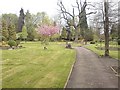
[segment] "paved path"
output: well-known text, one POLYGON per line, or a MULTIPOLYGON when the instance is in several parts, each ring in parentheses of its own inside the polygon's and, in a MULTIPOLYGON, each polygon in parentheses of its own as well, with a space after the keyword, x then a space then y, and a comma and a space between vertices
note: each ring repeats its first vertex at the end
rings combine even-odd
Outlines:
POLYGON ((112 66, 117 65, 118 61, 110 58, 104 58, 106 57, 102 58, 98 57, 98 56, 89 50, 86 49, 82 47, 78 47, 76 48, 77 52, 77 59, 72 72, 68 82, 66 88, 118 88, 118 77, 114 75, 116 74, 110 69, 111 64, 112 66))

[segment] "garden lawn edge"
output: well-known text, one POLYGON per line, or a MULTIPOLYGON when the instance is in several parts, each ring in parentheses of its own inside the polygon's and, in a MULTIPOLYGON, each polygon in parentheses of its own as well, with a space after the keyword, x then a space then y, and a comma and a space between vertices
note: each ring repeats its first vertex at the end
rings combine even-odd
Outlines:
POLYGON ((76 60, 77 55, 77 51, 76 50, 76 55, 75 60, 71 67, 70 71, 65 84, 64 87, 65 89, 67 85, 70 78, 72 72, 77 59, 76 60))
MULTIPOLYGON (((96 53, 96 52, 88 48, 83 46, 85 48, 91 51, 99 57, 101 57, 103 56, 96 53)), ((117 60, 120 60, 115 58, 114 58, 110 56, 107 57, 117 60)))

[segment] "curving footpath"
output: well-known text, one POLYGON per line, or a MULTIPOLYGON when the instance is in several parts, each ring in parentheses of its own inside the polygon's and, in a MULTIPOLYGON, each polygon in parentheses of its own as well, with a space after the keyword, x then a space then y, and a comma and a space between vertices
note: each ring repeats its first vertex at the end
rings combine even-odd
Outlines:
POLYGON ((118 88, 118 77, 114 75, 116 74, 111 70, 110 66, 113 66, 118 65, 118 61, 114 59, 107 57, 103 57, 101 58, 99 57, 94 53, 89 50, 84 48, 85 47, 78 47, 76 48, 77 52, 77 57, 76 57, 77 59, 74 66, 70 77, 66 86, 66 88, 118 88))

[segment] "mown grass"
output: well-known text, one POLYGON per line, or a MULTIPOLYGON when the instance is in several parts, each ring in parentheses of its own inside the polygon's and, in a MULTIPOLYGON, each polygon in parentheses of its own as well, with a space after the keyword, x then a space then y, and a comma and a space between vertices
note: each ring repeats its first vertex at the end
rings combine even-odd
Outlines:
MULTIPOLYGON (((94 44, 89 45, 83 46, 86 48, 91 50, 100 56, 103 55, 104 55, 105 50, 104 52, 104 50, 100 50, 96 49, 96 45, 94 44)), ((110 50, 110 55, 111 57, 116 59, 120 59, 120 57, 118 55, 119 51, 116 51, 110 50)))
POLYGON ((23 43, 22 46, 25 47, 25 48, 13 50, 3 50, 2 53, 3 60, 2 65, 2 87, 5 88, 63 88, 66 81, 71 67, 75 60, 75 51, 72 49, 65 49, 65 47, 61 45, 58 44, 60 43, 51 43, 46 47, 49 49, 43 50, 43 45, 40 44, 40 42, 26 42, 28 43, 23 43))

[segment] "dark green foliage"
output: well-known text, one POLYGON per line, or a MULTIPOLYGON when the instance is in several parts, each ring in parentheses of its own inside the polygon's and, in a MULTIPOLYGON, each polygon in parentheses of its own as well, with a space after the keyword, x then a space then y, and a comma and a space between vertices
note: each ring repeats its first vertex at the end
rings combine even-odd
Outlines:
POLYGON ((84 35, 84 39, 87 41, 93 41, 93 34, 92 29, 88 29, 85 31, 87 31, 84 35))
POLYGON ((73 27, 70 27, 67 31, 65 27, 63 27, 61 34, 61 39, 66 40, 68 40, 73 41, 75 38, 75 29, 74 31, 73 27))
POLYGON ((120 39, 117 40, 118 44, 119 46, 120 44, 120 39))
POLYGON ((9 39, 8 44, 10 47, 15 46, 17 45, 15 41, 14 40, 10 40, 9 39))
POLYGON ((91 41, 90 44, 95 44, 95 41, 91 41))
POLYGON ((67 32, 65 27, 62 28, 61 37, 62 39, 66 39, 67 37, 67 32))
POLYGON ((120 21, 118 24, 118 39, 120 39, 120 21))
POLYGON ((80 33, 83 39, 84 38, 85 40, 86 35, 85 35, 88 31, 88 27, 86 14, 86 10, 84 10, 81 15, 82 15, 81 21, 80 24, 80 33))
POLYGON ((118 36, 118 25, 117 24, 113 24, 111 30, 110 35, 112 40, 117 38, 118 36))
POLYGON ((23 24, 24 26, 24 22, 25 14, 24 16, 24 11, 21 7, 20 14, 18 22, 18 32, 21 32, 22 30, 23 24))

